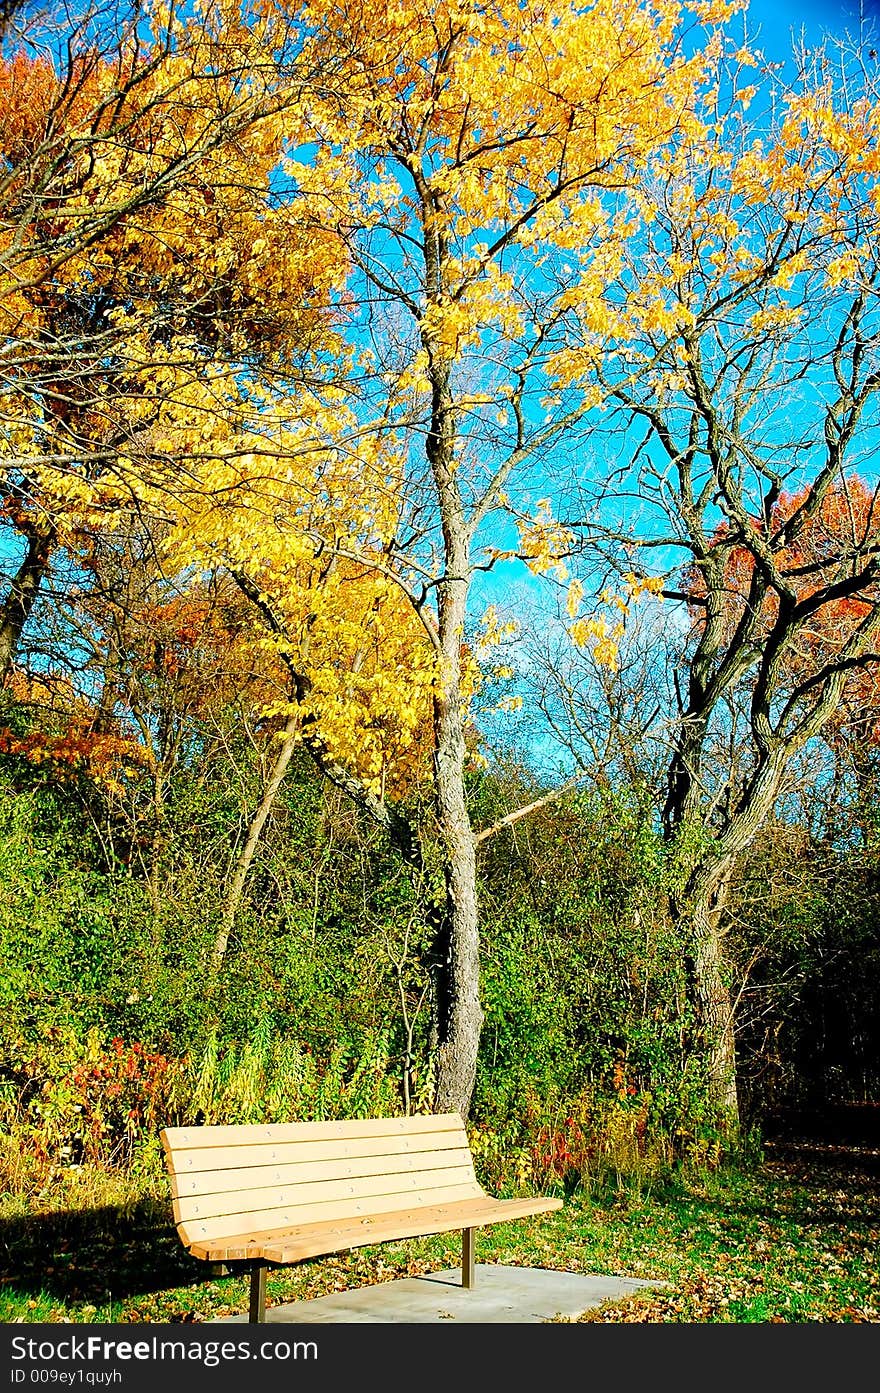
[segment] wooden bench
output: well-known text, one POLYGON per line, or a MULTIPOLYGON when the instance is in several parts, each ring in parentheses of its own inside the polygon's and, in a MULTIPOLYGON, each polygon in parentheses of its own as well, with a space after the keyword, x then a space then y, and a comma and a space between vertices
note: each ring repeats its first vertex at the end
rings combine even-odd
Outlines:
POLYGON ((251 1268, 250 1322, 264 1322, 266 1267, 382 1242, 462 1229, 462 1285, 474 1286, 474 1237, 478 1227, 559 1209, 563 1201, 548 1197, 500 1200, 487 1195, 477 1181, 464 1125, 458 1113, 385 1119, 263 1125, 204 1126, 163 1129, 161 1136, 170 1176, 175 1221, 182 1242, 193 1256, 215 1263, 244 1262, 251 1268))

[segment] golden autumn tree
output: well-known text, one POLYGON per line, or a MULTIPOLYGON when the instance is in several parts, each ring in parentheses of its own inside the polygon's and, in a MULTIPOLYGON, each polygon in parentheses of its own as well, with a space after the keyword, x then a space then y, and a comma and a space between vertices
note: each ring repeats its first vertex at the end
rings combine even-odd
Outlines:
POLYGON ((678 703, 662 818, 677 867, 672 902, 689 968, 696 1028, 716 1097, 736 1116, 735 1013, 725 946, 725 902, 738 859, 753 843, 784 790, 796 756, 830 727, 858 684, 876 680, 880 624, 877 494, 868 466, 877 442, 880 399, 880 131, 878 94, 869 81, 827 52, 806 63, 788 85, 743 46, 723 68, 705 100, 705 137, 654 160, 632 217, 637 225, 617 274, 599 299, 589 284, 571 294, 585 337, 601 336, 606 351, 588 370, 611 408, 597 435, 607 446, 614 488, 589 499, 593 514, 583 533, 607 556, 616 551, 621 568, 665 562, 667 598, 685 604, 691 623, 675 675, 678 703), (744 753, 731 763, 734 734, 744 753))
MULTIPOLYGON (((469 1110, 481 1027, 476 859, 479 834, 471 825, 466 786, 469 679, 464 627, 474 619, 475 581, 500 555, 519 554, 538 572, 563 570, 561 555, 571 539, 535 487, 538 465, 597 401, 592 385, 562 380, 559 356, 576 349, 566 298, 576 268, 601 291, 618 266, 626 223, 607 202, 612 193, 632 189, 659 148, 700 135, 695 94, 720 42, 695 53, 682 36, 694 13, 676 4, 602 0, 588 8, 444 0, 429 15, 399 3, 370 6, 316 1, 289 11, 288 31, 306 69, 322 76, 302 91, 283 167, 291 205, 315 208, 338 239, 348 271, 337 328, 349 354, 348 374, 335 390, 307 381, 285 401, 267 397, 249 427, 216 446, 217 458, 184 498, 172 547, 186 565, 224 567, 237 578, 289 668, 303 741, 324 771, 384 827, 419 882, 432 935, 437 1109, 469 1110), (427 702, 433 729, 433 781, 440 877, 427 870, 418 832, 381 778, 381 728, 366 739, 361 712, 369 681, 382 717, 416 727, 427 702), (365 673, 342 603, 353 573, 376 592, 373 622, 385 653, 380 669, 365 673)), ((709 26, 728 13, 727 6, 694 7, 709 26)))
MULTIPOLYGON (((378 431, 365 439, 339 385, 301 384, 273 408, 266 402, 257 428, 245 431, 218 422, 210 458, 202 458, 196 476, 184 486, 162 483, 146 491, 150 505, 165 518, 161 553, 168 568, 177 567, 184 576, 229 577, 251 609, 251 648, 278 673, 274 695, 261 706, 263 717, 279 723, 279 746, 234 869, 227 905, 215 939, 214 966, 222 962, 258 837, 295 748, 303 747, 327 776, 396 836, 411 836, 394 805, 419 772, 430 744, 425 736, 437 668, 433 648, 391 570, 388 542, 400 520, 400 461, 378 431)), ((418 860, 417 842, 406 842, 411 858, 418 860)), ((179 448, 177 429, 169 438, 169 448, 179 448)))
MULTIPOLYGON (((94 558, 129 557, 135 589, 144 544, 158 557, 163 533, 181 523, 187 540, 165 578, 151 576, 153 606, 182 604, 188 582, 198 606, 201 583, 197 571, 199 546, 208 547, 208 572, 218 567, 197 507, 176 507, 208 486, 260 488, 264 459, 333 439, 339 402, 331 386, 346 364, 335 322, 347 265, 344 247, 317 204, 289 198, 289 183, 278 163, 283 138, 296 144, 307 135, 295 102, 304 69, 282 33, 254 11, 210 1, 198 9, 198 25, 165 9, 49 11, 24 35, 13 32, 1 55, 0 95, 7 118, 0 133, 0 377, 2 518, 17 540, 17 560, 0 613, 0 671, 8 675, 46 576, 78 569, 91 578, 70 609, 71 622, 86 622, 86 600, 99 580, 94 558)), ((56 756, 94 763, 95 750, 125 728, 130 745, 151 706, 136 636, 146 601, 128 605, 125 640, 107 631, 109 670, 117 653, 129 652, 134 682, 105 681, 98 705, 71 689, 66 714, 54 712, 56 756)), ((364 589, 349 562, 346 576, 334 577, 338 622, 332 663, 312 687, 328 730, 334 723, 333 663, 340 664, 339 632, 347 626, 355 641, 343 659, 360 678, 364 731, 388 731, 388 749, 368 766, 380 783, 394 785, 394 739, 370 681, 377 589, 372 577, 364 589)), ((217 952, 221 956, 262 822, 290 755, 297 721, 285 717, 289 729, 235 861, 217 952)), ((175 749, 144 736, 145 750, 133 761, 151 774, 153 826, 160 828, 163 792, 175 749)), ((307 594, 305 615, 312 652, 327 644, 307 594)), ((311 466, 313 451, 297 476, 313 499, 322 486, 311 466)), ((299 541, 285 560, 287 586, 296 572, 299 541)), ((306 592, 326 570, 323 563, 302 582, 306 592)), ((221 508, 218 525, 226 542, 229 508, 221 508)), ((291 505, 290 521, 301 516, 302 491, 291 505)), ((356 476, 347 472, 345 487, 356 497, 356 476)), ((291 491, 276 503, 287 512, 291 491)), ((150 858, 150 885, 159 864, 150 858)))
MULTIPOLYGON (((124 633, 104 632, 108 676, 97 705, 70 689, 67 714, 53 712, 55 760, 83 761, 126 727, 133 760, 152 776, 152 824, 158 828, 178 723, 157 715, 138 637, 148 600, 132 596, 155 555, 169 562, 164 584, 158 559, 149 578, 154 612, 198 599, 224 565, 268 627, 274 646, 267 658, 252 644, 253 663, 275 671, 274 704, 264 697, 264 716, 283 725, 283 737, 234 865, 214 958, 221 960, 259 833, 295 745, 320 725, 321 747, 383 793, 399 787, 401 751, 417 744, 430 659, 422 660, 397 589, 361 560, 315 553, 313 517, 328 520, 365 547, 388 532, 399 466, 387 450, 378 487, 363 488, 364 459, 354 460, 345 438, 358 424, 335 383, 349 362, 338 328, 347 263, 345 245, 318 201, 290 197, 290 179, 279 163, 283 139, 298 146, 309 134, 296 101, 304 60, 294 52, 287 63, 287 35, 233 6, 207 5, 198 28, 157 11, 149 30, 141 12, 119 27, 92 10, 64 28, 63 16, 4 54, 0 87, 10 118, 0 138, 7 176, 0 220, 0 334, 3 346, 3 517, 26 545, 0 614, 0 666, 7 674, 52 561, 92 577, 69 608, 71 624, 88 623, 88 603, 113 556, 129 558, 124 633), (130 675, 110 677, 128 654, 130 675)), ((27 746, 33 758, 51 757, 45 741, 27 746)))
POLYGON ((167 468, 167 455, 156 461, 152 433, 185 419, 193 442, 218 412, 233 413, 242 394, 236 374, 244 363, 289 371, 295 355, 305 350, 324 304, 318 257, 305 278, 292 250, 298 234, 267 206, 283 106, 258 20, 230 6, 207 4, 197 26, 138 6, 129 13, 97 7, 39 12, 25 34, 11 33, 0 53, 0 378, 2 515, 24 544, 0 614, 0 669, 6 673, 55 549, 76 545, 80 531, 114 526, 136 506, 132 475, 167 468))

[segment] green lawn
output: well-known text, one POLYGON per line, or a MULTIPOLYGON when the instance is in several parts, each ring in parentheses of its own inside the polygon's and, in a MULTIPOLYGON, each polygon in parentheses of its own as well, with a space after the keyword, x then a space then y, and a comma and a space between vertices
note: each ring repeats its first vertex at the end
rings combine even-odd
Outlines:
MULTIPOLYGON (((586 1272, 661 1278, 671 1285, 586 1314, 583 1321, 694 1322, 877 1322, 880 1318, 880 1176, 775 1164, 686 1181, 651 1192, 574 1195, 560 1212, 481 1231, 477 1259, 586 1272)), ((161 1199, 105 1195, 101 1208, 76 1206, 70 1197, 50 1192, 29 1204, 7 1195, 0 1206, 3 1265, 0 1290, 0 1321, 11 1322, 199 1321, 247 1309, 246 1277, 213 1278, 185 1253, 170 1222, 169 1206, 161 1199)), ((270 1304, 458 1264, 458 1234, 429 1239, 408 1241, 312 1261, 270 1274, 268 1285, 270 1304)))

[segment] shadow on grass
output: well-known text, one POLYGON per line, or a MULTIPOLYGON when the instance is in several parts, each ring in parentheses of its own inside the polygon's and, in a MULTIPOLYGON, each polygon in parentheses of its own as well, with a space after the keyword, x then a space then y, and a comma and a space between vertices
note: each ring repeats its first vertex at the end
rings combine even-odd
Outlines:
POLYGON ((211 1277, 211 1267, 187 1254, 175 1229, 167 1206, 156 1200, 145 1200, 124 1206, 106 1206, 85 1210, 71 1210, 0 1220, 0 1281, 9 1289, 31 1296, 45 1294, 61 1302, 103 1304, 109 1300, 121 1301, 170 1288, 188 1286, 211 1277))

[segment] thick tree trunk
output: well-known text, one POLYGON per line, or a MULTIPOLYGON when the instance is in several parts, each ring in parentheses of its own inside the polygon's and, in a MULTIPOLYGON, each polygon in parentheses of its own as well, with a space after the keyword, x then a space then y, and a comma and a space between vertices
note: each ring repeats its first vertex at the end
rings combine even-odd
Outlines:
POLYGON ((236 857, 220 924, 215 940, 212 957, 215 972, 222 965, 237 912, 241 902, 247 876, 254 858, 263 828, 274 803, 298 740, 300 722, 298 713, 293 713, 288 719, 282 735, 282 741, 258 805, 248 827, 246 838, 236 857))
MULTIPOLYGON (((733 1004, 725 967, 724 938, 724 910, 737 857, 752 845, 770 815, 781 786, 785 765, 786 750, 780 745, 771 758, 761 763, 743 793, 739 805, 712 849, 692 866, 684 890, 672 908, 677 920, 682 926, 684 940, 691 945, 687 955, 690 1000, 694 1011, 696 1042, 705 1058, 710 1095, 724 1109, 734 1131, 739 1123, 733 1004)), ((687 809, 692 822, 683 821, 679 827, 697 824, 693 809, 687 809)))
POLYGON ((697 1037, 705 1058, 710 1097, 723 1110, 734 1130, 738 1126, 739 1118, 733 1006, 725 964, 722 918, 728 887, 727 880, 718 880, 712 888, 704 884, 697 893, 696 901, 692 902, 690 929, 693 935, 690 988, 695 1016, 697 1037))
POLYGON ((22 634, 48 570, 56 538, 55 528, 34 528, 29 531, 27 551, 0 611, 0 680, 6 677, 14 662, 22 634))
MULTIPOLYGON (((476 846, 467 808, 464 775, 466 752, 460 710, 459 654, 451 655, 435 705, 435 791, 443 854, 446 901, 436 940, 435 1014, 437 1053, 435 1111, 459 1111, 464 1118, 468 1114, 474 1085, 483 1014, 480 1002, 479 923, 476 878, 476 846)), ((459 610, 458 603, 452 602, 449 609, 459 610)))
MULTIPOLYGON (((425 446, 437 495, 443 539, 443 575, 437 587, 439 666, 434 703, 434 786, 445 883, 445 906, 435 943, 436 1081, 434 1111, 456 1111, 467 1118, 475 1081, 483 1014, 480 1002, 479 917, 477 897, 476 845, 467 805, 465 781, 466 754, 461 675, 461 657, 471 571, 471 529, 460 488, 455 451, 455 415, 446 347, 424 332, 432 389, 431 420, 425 446)), ((440 296, 446 251, 433 216, 426 223, 426 270, 428 294, 440 296)), ((429 203, 433 197, 423 188, 429 203)))

